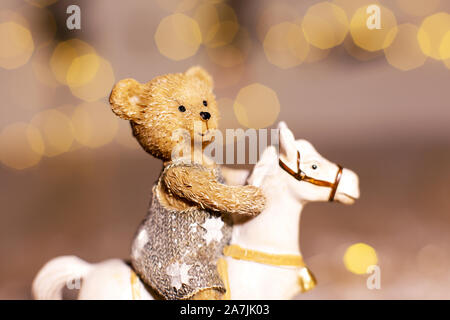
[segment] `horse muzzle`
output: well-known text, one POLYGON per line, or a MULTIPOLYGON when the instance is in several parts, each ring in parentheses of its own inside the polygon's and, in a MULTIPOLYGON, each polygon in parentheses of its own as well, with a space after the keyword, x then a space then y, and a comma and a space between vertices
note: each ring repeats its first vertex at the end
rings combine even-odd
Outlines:
POLYGON ((334 195, 334 200, 340 202, 344 204, 352 204, 360 197, 359 180, 357 174, 352 171, 348 169, 344 168, 342 174, 339 184, 337 187, 335 197, 334 195))

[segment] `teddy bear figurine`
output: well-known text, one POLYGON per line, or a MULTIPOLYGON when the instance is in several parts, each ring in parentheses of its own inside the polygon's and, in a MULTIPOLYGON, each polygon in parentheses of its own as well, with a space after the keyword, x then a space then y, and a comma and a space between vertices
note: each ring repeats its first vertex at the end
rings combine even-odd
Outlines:
POLYGON ((112 111, 121 118, 130 121, 133 135, 145 151, 163 161, 163 169, 152 190, 153 194, 148 214, 138 229, 132 244, 131 262, 134 269, 143 281, 164 299, 221 299, 226 291, 222 269, 219 264, 225 246, 230 243, 233 219, 237 217, 251 217, 259 214, 264 209, 266 200, 261 190, 254 186, 226 185, 219 166, 210 158, 198 153, 193 146, 195 133, 202 137, 201 150, 213 141, 212 131, 217 129, 219 114, 213 90, 213 79, 202 67, 191 67, 186 72, 159 76, 144 84, 132 79, 123 79, 115 85, 110 96, 112 111), (191 147, 191 152, 173 158, 173 152, 179 141, 172 139, 173 131, 179 129, 189 132, 191 141, 184 142, 191 147), (201 123, 201 132, 195 132, 195 122, 201 123))

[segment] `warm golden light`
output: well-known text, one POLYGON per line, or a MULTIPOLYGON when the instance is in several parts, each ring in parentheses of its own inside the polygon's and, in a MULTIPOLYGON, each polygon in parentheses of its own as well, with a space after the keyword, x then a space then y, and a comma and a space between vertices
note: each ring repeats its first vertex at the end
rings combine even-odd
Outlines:
POLYGON ((109 105, 99 102, 95 102, 93 103, 85 103, 78 106, 74 111, 72 117, 72 123, 74 130, 75 139, 83 145, 92 148, 96 148, 107 144, 113 140, 116 134, 118 127, 117 119, 112 113, 109 105))
POLYGON ((370 14, 366 13, 367 6, 362 7, 357 10, 353 16, 350 25, 350 31, 355 44, 364 49, 371 52, 381 50, 389 46, 395 38, 396 34, 397 21, 395 16, 392 11, 383 6, 380 5, 380 29, 375 28, 370 30, 367 25, 370 14))
POLYGON ((215 83, 215 88, 220 89, 227 88, 236 85, 242 78, 245 71, 245 64, 238 64, 232 67, 223 67, 217 64, 206 67, 211 71, 211 73, 215 75, 220 75, 214 77, 218 80, 215 83))
MULTIPOLYGON (((85 101, 92 102, 108 96, 115 82, 115 78, 113 69, 110 63, 105 59, 97 56, 94 60, 98 60, 98 69, 96 73, 91 77, 91 73, 87 71, 86 74, 88 75, 78 74, 81 76, 77 79, 82 79, 84 81, 77 80, 76 79, 77 83, 82 83, 78 86, 74 85, 70 85, 70 89, 73 95, 85 101), (85 80, 89 82, 83 83, 85 80)), ((93 63, 88 61, 86 64, 93 63)))
POLYGON ((3 129, 0 134, 0 161, 7 166, 19 170, 35 166, 41 159, 42 154, 44 151, 44 144, 39 130, 35 127, 26 123, 21 122, 15 123, 8 126, 3 129))
POLYGON ((447 59, 447 54, 450 59, 450 52, 447 51, 447 45, 442 43, 444 40, 447 41, 445 38, 447 33, 450 31, 450 15, 444 12, 440 12, 428 17, 424 19, 420 27, 418 34, 418 40, 421 48, 424 54, 433 58, 433 59, 440 60, 447 59))
POLYGON ((308 42, 314 46, 321 49, 328 49, 336 46, 342 43, 348 32, 349 28, 349 24, 347 16, 344 10, 336 5, 329 2, 322 2, 310 7, 305 14, 302 24, 303 31, 308 42))
POLYGON ((403 24, 398 26, 398 32, 393 43, 389 47, 384 49, 386 59, 390 65, 398 69, 405 71, 417 68, 423 65, 427 58, 421 50, 417 40, 417 36, 419 29, 415 25, 409 24, 403 24))
MULTIPOLYGON (((78 39, 70 39, 72 40, 65 41, 58 44, 54 50, 50 60, 50 66, 53 73, 55 77, 59 82, 63 84, 67 84, 67 80, 69 70, 76 59, 82 56, 87 55, 96 55, 96 52, 94 48, 85 42, 78 39)), ((72 70, 72 74, 70 77, 71 80, 75 81, 76 76, 81 74, 74 72, 77 70, 72 70)), ((80 63, 77 65, 81 67, 80 63)))
POLYGON ((13 22, 0 23, 0 67, 7 69, 14 69, 26 64, 29 60, 34 50, 34 43, 30 31, 20 24, 13 22))
POLYGON ((370 246, 366 244, 362 243, 358 243, 348 247, 344 255, 343 260, 346 268, 349 271, 356 274, 366 274, 368 269, 372 265, 376 265, 378 262, 376 251, 370 246))
POLYGON ((20 19, 14 19, 13 21, 18 23, 22 25, 30 31, 36 48, 40 47, 40 46, 49 44, 53 40, 56 33, 57 29, 56 21, 51 11, 46 8, 40 8, 36 6, 24 5, 16 9, 16 13, 25 19, 26 23, 22 23, 20 19))
POLYGON ((163 55, 168 58, 177 61, 185 59, 195 55, 202 41, 202 35, 198 23, 193 19, 183 14, 177 13, 164 18, 160 23, 156 31, 154 38, 159 51, 163 55))
POLYGON ((283 69, 294 67, 301 64, 307 57, 309 50, 309 46, 304 36, 302 29, 296 24, 288 22, 284 22, 270 28, 263 42, 263 46, 265 54, 269 62, 283 69))
POLYGON ((210 3, 205 3, 197 8, 195 12, 194 17, 200 28, 202 35, 203 43, 206 47, 213 48, 224 46, 232 42, 239 29, 239 25, 236 14, 233 8, 225 4, 221 3, 215 5, 210 3))
POLYGON ((444 60, 449 60, 450 58, 450 29, 443 37, 441 42, 439 51, 440 55, 440 57, 444 60))
POLYGON ((238 33, 230 44, 224 46, 213 48, 207 48, 207 53, 210 59, 215 63, 220 66, 227 68, 234 67, 243 63, 249 51, 252 44, 251 39, 247 30, 243 28, 240 28, 238 33))
POLYGON ((259 83, 255 83, 242 88, 239 92, 234 103, 234 112, 240 124, 248 128, 256 128, 254 129, 269 127, 276 121, 280 110, 280 104, 276 93, 270 88, 259 83))
POLYGON ((82 56, 76 57, 72 62, 67 72, 66 79, 67 85, 73 87, 78 87, 86 84, 90 82, 94 78, 97 73, 99 69, 100 62, 100 58, 95 54, 87 54, 82 56))
POLYGON ((70 118, 63 113, 57 110, 51 109, 39 113, 32 119, 31 124, 40 130, 44 145, 44 154, 49 157, 58 155, 68 151, 71 147, 74 137, 72 124, 70 118))
POLYGON ((323 60, 329 56, 331 49, 321 50, 323 49, 316 48, 315 46, 311 46, 310 45, 308 54, 304 62, 309 63, 314 63, 323 60))

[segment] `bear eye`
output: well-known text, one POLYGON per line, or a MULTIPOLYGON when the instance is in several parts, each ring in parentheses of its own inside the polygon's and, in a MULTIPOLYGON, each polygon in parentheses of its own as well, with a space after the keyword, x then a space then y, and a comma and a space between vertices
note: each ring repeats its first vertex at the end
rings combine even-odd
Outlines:
POLYGON ((186 110, 186 108, 182 105, 181 104, 178 108, 179 111, 181 112, 185 112, 186 110))
POLYGON ((315 170, 319 167, 315 164, 313 164, 312 167, 313 170, 315 170))
POLYGON ((203 105, 206 107, 208 104, 206 100, 203 100, 203 105))

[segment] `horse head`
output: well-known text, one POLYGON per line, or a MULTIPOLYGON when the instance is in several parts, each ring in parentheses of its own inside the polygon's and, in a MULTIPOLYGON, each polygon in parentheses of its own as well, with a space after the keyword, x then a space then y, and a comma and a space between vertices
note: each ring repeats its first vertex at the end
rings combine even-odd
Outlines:
POLYGON ((260 159, 248 180, 249 183, 258 186, 264 187, 264 182, 268 177, 272 177, 279 189, 292 193, 295 198, 302 202, 335 201, 346 204, 352 204, 359 196, 359 180, 357 175, 352 171, 342 167, 326 159, 318 153, 311 143, 305 140, 295 140, 294 135, 284 122, 280 122, 278 126, 279 130, 279 149, 280 151, 278 155, 274 146, 268 147, 263 153, 260 159))

